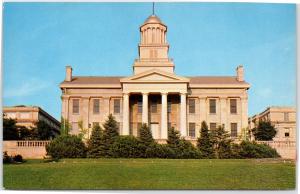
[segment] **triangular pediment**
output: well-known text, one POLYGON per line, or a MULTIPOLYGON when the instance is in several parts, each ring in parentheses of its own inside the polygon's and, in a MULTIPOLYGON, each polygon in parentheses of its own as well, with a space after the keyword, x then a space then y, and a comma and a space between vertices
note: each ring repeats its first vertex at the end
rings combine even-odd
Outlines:
POLYGON ((124 82, 146 82, 144 83, 153 82, 182 82, 186 83, 189 82, 189 79, 184 77, 178 76, 177 75, 166 72, 156 69, 151 69, 153 70, 146 71, 142 73, 132 76, 124 78, 119 81, 124 82))

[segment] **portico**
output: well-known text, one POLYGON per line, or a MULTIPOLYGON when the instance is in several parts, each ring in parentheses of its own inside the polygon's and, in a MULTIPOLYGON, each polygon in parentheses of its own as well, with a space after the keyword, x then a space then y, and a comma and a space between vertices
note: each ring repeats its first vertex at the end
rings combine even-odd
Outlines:
MULTIPOLYGON (((130 129, 130 121, 131 123, 129 112, 131 111, 129 106, 130 102, 130 94, 138 95, 137 94, 142 96, 142 114, 141 123, 146 123, 151 129, 151 122, 157 121, 159 124, 159 139, 167 139, 168 133, 168 94, 177 95, 180 97, 179 110, 180 110, 179 117, 180 117, 179 122, 176 122, 179 130, 182 136, 186 136, 186 101, 187 87, 189 79, 155 69, 149 71, 129 77, 124 78, 120 80, 122 85, 123 93, 123 126, 122 135, 129 135, 130 129), (159 95, 160 104, 160 112, 156 115, 153 111, 149 111, 149 96, 152 95, 159 95), (153 116, 158 117, 161 117, 153 120, 153 116)), ((154 103, 151 101, 152 105, 154 103)), ((140 122, 139 120, 136 122, 140 122)))

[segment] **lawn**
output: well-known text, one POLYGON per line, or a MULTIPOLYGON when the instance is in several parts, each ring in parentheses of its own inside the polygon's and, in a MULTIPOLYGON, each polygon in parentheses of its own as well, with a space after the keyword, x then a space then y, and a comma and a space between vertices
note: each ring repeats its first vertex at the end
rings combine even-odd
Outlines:
POLYGON ((14 164, 4 165, 4 187, 7 189, 276 189, 295 189, 295 163, 291 161, 276 160, 270 159, 266 160, 237 160, 205 160, 161 159, 63 159, 58 162, 44 163, 40 160, 30 160, 22 164, 14 164))

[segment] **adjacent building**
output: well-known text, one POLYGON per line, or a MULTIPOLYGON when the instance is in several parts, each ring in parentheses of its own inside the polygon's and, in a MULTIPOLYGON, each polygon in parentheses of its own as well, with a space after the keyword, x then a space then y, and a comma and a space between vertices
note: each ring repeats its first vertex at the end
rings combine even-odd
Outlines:
MULTIPOLYGON (((262 112, 253 116, 249 118, 249 128, 252 129, 256 127, 260 120, 261 121, 270 121, 272 125, 273 125, 277 132, 276 136, 273 139, 273 141, 296 141, 296 109, 293 107, 287 107, 271 106, 262 112)), ((255 139, 254 138, 251 134, 251 139, 255 139)))
MULTIPOLYGON (((121 77, 93 76, 73 76, 71 65, 66 67, 66 76, 64 81, 59 85, 62 92, 62 117, 68 120, 72 127, 70 133, 75 134, 79 134, 79 128, 78 123, 82 122, 84 128, 91 128, 97 124, 103 124, 109 114, 113 114, 119 124, 120 135, 131 135, 138 136, 138 130, 142 123, 148 124, 155 139, 164 142, 167 138, 167 132, 168 128, 173 127, 180 131, 181 136, 192 140, 198 138, 202 120, 206 121, 210 129, 214 129, 219 125, 224 125, 225 129, 229 131, 232 138, 238 138, 243 136, 248 124, 248 90, 250 86, 244 79, 244 70, 242 65, 238 65, 235 76, 192 76, 184 77, 174 73, 175 65, 172 59, 168 57, 169 46, 167 39, 167 26, 155 15, 151 15, 140 27, 140 42, 138 46, 138 57, 133 64, 133 75, 121 77)), ((188 69, 188 64, 182 64, 187 66, 188 69)))
POLYGON ((37 106, 27 106, 19 105, 21 106, 16 106, 4 107, 3 109, 4 117, 9 118, 15 119, 16 121, 16 125, 24 126, 30 128, 30 127, 34 127, 36 122, 41 121, 43 121, 47 123, 53 130, 52 132, 54 136, 58 135, 60 131, 60 122, 58 121, 53 117, 41 108, 37 106))

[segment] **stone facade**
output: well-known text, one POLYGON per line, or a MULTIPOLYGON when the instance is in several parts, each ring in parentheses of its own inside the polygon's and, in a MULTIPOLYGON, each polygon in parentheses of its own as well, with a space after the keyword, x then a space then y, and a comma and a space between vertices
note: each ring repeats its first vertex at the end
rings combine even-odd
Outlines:
POLYGON ((224 125, 226 130, 230 131, 233 138, 237 139, 244 136, 244 132, 248 125, 248 96, 247 91, 250 86, 244 79, 244 70, 242 65, 238 66, 236 70, 236 76, 225 76, 221 77, 207 76, 184 77, 176 75, 174 71, 175 65, 168 55, 169 45, 166 38, 167 28, 156 15, 151 15, 140 28, 141 40, 138 47, 139 51, 139 58, 134 61, 133 68, 133 75, 128 77, 103 77, 99 76, 93 77, 72 76, 72 67, 66 66, 66 78, 60 85, 62 92, 62 117, 68 120, 72 126, 70 133, 79 134, 78 122, 83 122, 83 127, 91 129, 95 123, 103 124, 109 114, 113 114, 120 126, 120 135, 127 135, 131 134, 137 136, 139 127, 143 122, 149 125, 156 140, 163 141, 167 139, 167 129, 172 126, 176 129, 180 131, 181 136, 192 140, 198 138, 202 120, 206 121, 211 128, 215 128, 219 125, 224 125))
MULTIPOLYGON (((253 116, 249 118, 249 128, 252 129, 257 125, 260 120, 263 121, 270 121, 274 126, 277 132, 276 136, 272 139, 275 141, 296 141, 296 109, 292 107, 278 107, 274 106, 272 107, 268 107, 266 110, 259 114, 253 116)), ((251 139, 255 139, 254 138, 251 134, 251 139)))
POLYGON ((22 106, 4 107, 3 110, 4 116, 7 118, 11 118, 16 120, 16 125, 24 126, 30 128, 30 127, 34 127, 36 122, 40 120, 44 121, 55 130, 52 131, 54 137, 55 136, 58 135, 60 131, 60 122, 56 120, 56 119, 39 107, 37 106, 26 106, 20 105, 22 106))

